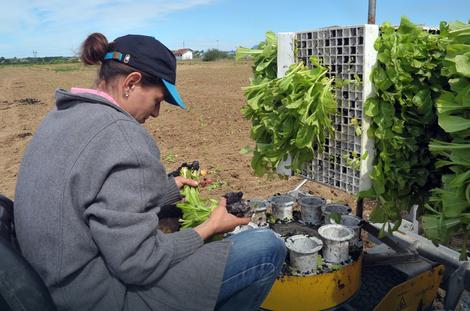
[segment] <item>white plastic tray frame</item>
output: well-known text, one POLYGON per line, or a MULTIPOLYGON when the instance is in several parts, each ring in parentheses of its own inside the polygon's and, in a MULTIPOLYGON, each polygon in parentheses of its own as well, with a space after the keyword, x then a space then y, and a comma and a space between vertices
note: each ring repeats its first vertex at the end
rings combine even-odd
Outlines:
MULTIPOLYGON (((287 67, 296 61, 301 61, 310 66, 309 56, 316 55, 324 66, 330 67, 329 76, 343 79, 354 80, 357 76, 363 82, 359 85, 348 84, 336 90, 338 108, 336 115, 332 116, 335 129, 334 136, 326 141, 323 154, 316 154, 314 159, 311 163, 307 163, 301 175, 306 178, 340 189, 352 194, 357 194, 359 191, 369 189, 371 184, 369 176, 374 156, 374 141, 367 136, 369 124, 363 113, 363 107, 365 100, 372 92, 372 84, 370 80, 370 74, 378 56, 373 46, 379 34, 378 25, 357 25, 359 26, 331 27, 308 31, 295 33, 295 41, 297 45, 297 51, 296 60, 289 56, 296 50, 292 44, 292 33, 278 33, 278 76, 284 76, 287 67), (366 150, 369 156, 360 162, 360 169, 355 169, 347 164, 346 156, 351 156, 353 152, 362 155, 366 150), (355 127, 350 123, 353 118, 359 121, 361 125, 362 134, 358 136, 355 133, 355 127)), ((289 164, 289 160, 279 165, 278 172, 287 175, 292 175, 291 171, 284 167, 289 164)))
MULTIPOLYGON (((295 50, 295 32, 285 32, 283 33, 278 33, 277 36, 278 41, 277 62, 277 77, 283 77, 288 69, 290 65, 294 64, 297 60, 297 57, 294 52, 295 50)), ((291 159, 289 156, 285 161, 281 161, 277 167, 277 173, 288 176, 292 176, 292 171, 289 167, 291 163, 291 159)))

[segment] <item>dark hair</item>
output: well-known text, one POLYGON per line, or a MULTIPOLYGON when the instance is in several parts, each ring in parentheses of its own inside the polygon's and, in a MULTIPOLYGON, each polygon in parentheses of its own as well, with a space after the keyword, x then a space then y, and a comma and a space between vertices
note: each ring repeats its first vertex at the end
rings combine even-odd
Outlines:
POLYGON ((101 81, 109 82, 119 76, 125 75, 126 76, 133 72, 138 72, 142 74, 141 84, 144 86, 151 86, 162 85, 161 79, 148 74, 140 70, 138 70, 130 66, 119 62, 115 60, 108 60, 104 61, 104 58, 107 52, 113 52, 113 42, 109 43, 106 37, 100 33, 91 33, 81 45, 80 56, 81 61, 86 65, 100 65, 98 73, 98 82, 101 81))

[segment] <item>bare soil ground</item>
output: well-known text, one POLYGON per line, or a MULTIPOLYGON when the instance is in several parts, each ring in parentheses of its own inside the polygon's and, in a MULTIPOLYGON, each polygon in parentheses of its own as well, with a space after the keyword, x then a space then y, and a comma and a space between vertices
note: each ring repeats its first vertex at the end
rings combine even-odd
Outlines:
MULTIPOLYGON (((177 84, 183 97, 189 106, 189 112, 167 104, 163 105, 159 117, 146 122, 145 126, 160 147, 162 160, 169 172, 185 161, 199 160, 202 167, 207 169, 211 178, 217 181, 219 186, 209 191, 210 197, 218 197, 229 191, 241 191, 245 193, 244 198, 267 198, 275 193, 290 191, 302 180, 297 177, 292 177, 288 180, 277 178, 271 180, 253 175, 250 166, 251 155, 240 155, 240 149, 245 146, 255 146, 249 135, 251 123, 244 119, 240 111, 245 102, 241 88, 249 83, 251 68, 249 63, 236 63, 232 61, 197 63, 190 62, 178 64, 177 84)), ((55 108, 54 95, 56 88, 68 89, 73 86, 84 87, 91 87, 95 78, 96 67, 84 67, 78 64, 62 64, 58 65, 14 66, 0 67, 0 158, 0 193, 14 198, 15 184, 20 161, 25 148, 39 124, 49 111, 55 108)), ((346 193, 313 182, 309 182, 302 188, 330 200, 355 205, 354 198, 346 193)))

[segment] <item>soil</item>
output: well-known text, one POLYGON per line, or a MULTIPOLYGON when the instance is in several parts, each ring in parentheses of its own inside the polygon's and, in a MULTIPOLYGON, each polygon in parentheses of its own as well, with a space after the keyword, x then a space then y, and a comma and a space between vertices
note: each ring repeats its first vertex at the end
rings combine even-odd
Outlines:
MULTIPOLYGON (((272 195, 289 191, 303 180, 299 176, 286 179, 275 177, 270 179, 254 176, 250 167, 251 155, 239 153, 244 146, 254 147, 254 143, 249 136, 251 126, 250 121, 244 119, 240 111, 245 102, 242 87, 248 85, 251 74, 251 63, 223 62, 183 62, 178 65, 177 78, 178 87, 190 110, 184 111, 174 106, 167 104, 162 105, 159 118, 147 120, 144 126, 154 138, 160 148, 162 161, 169 172, 174 170, 184 162, 199 160, 201 166, 215 182, 205 190, 207 196, 218 197, 230 191, 243 191, 245 199, 266 199, 272 195)), ((54 106, 55 88, 92 87, 96 74, 96 67, 75 67, 69 70, 69 65, 0 66, 0 87, 2 91, 0 95, 0 193, 13 198, 19 165, 25 148, 41 121, 54 106)), ((310 181, 301 189, 335 202, 344 203, 355 206, 354 197, 344 192, 310 181)))
POLYGON ((231 204, 226 207, 229 213, 234 215, 238 217, 250 217, 254 214, 254 210, 246 201, 243 200, 232 204, 231 204))
POLYGON ((281 235, 282 237, 287 238, 294 235, 301 234, 308 236, 312 236, 321 239, 321 238, 317 231, 319 226, 314 227, 312 226, 307 226, 299 223, 295 221, 292 222, 279 222, 272 225, 271 229, 281 235))
POLYGON ((226 199, 226 208, 229 213, 238 217, 250 217, 252 216, 254 212, 254 208, 252 208, 251 204, 250 206, 246 200, 242 200, 243 194, 244 193, 240 191, 238 192, 230 192, 225 194, 224 196, 226 199))

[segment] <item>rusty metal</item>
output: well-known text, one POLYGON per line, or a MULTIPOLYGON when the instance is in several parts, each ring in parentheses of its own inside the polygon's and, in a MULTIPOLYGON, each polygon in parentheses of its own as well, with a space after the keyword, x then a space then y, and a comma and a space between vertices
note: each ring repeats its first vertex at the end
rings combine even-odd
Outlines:
POLYGON ((369 0, 368 13, 368 24, 375 24, 376 22, 376 0, 369 0))

